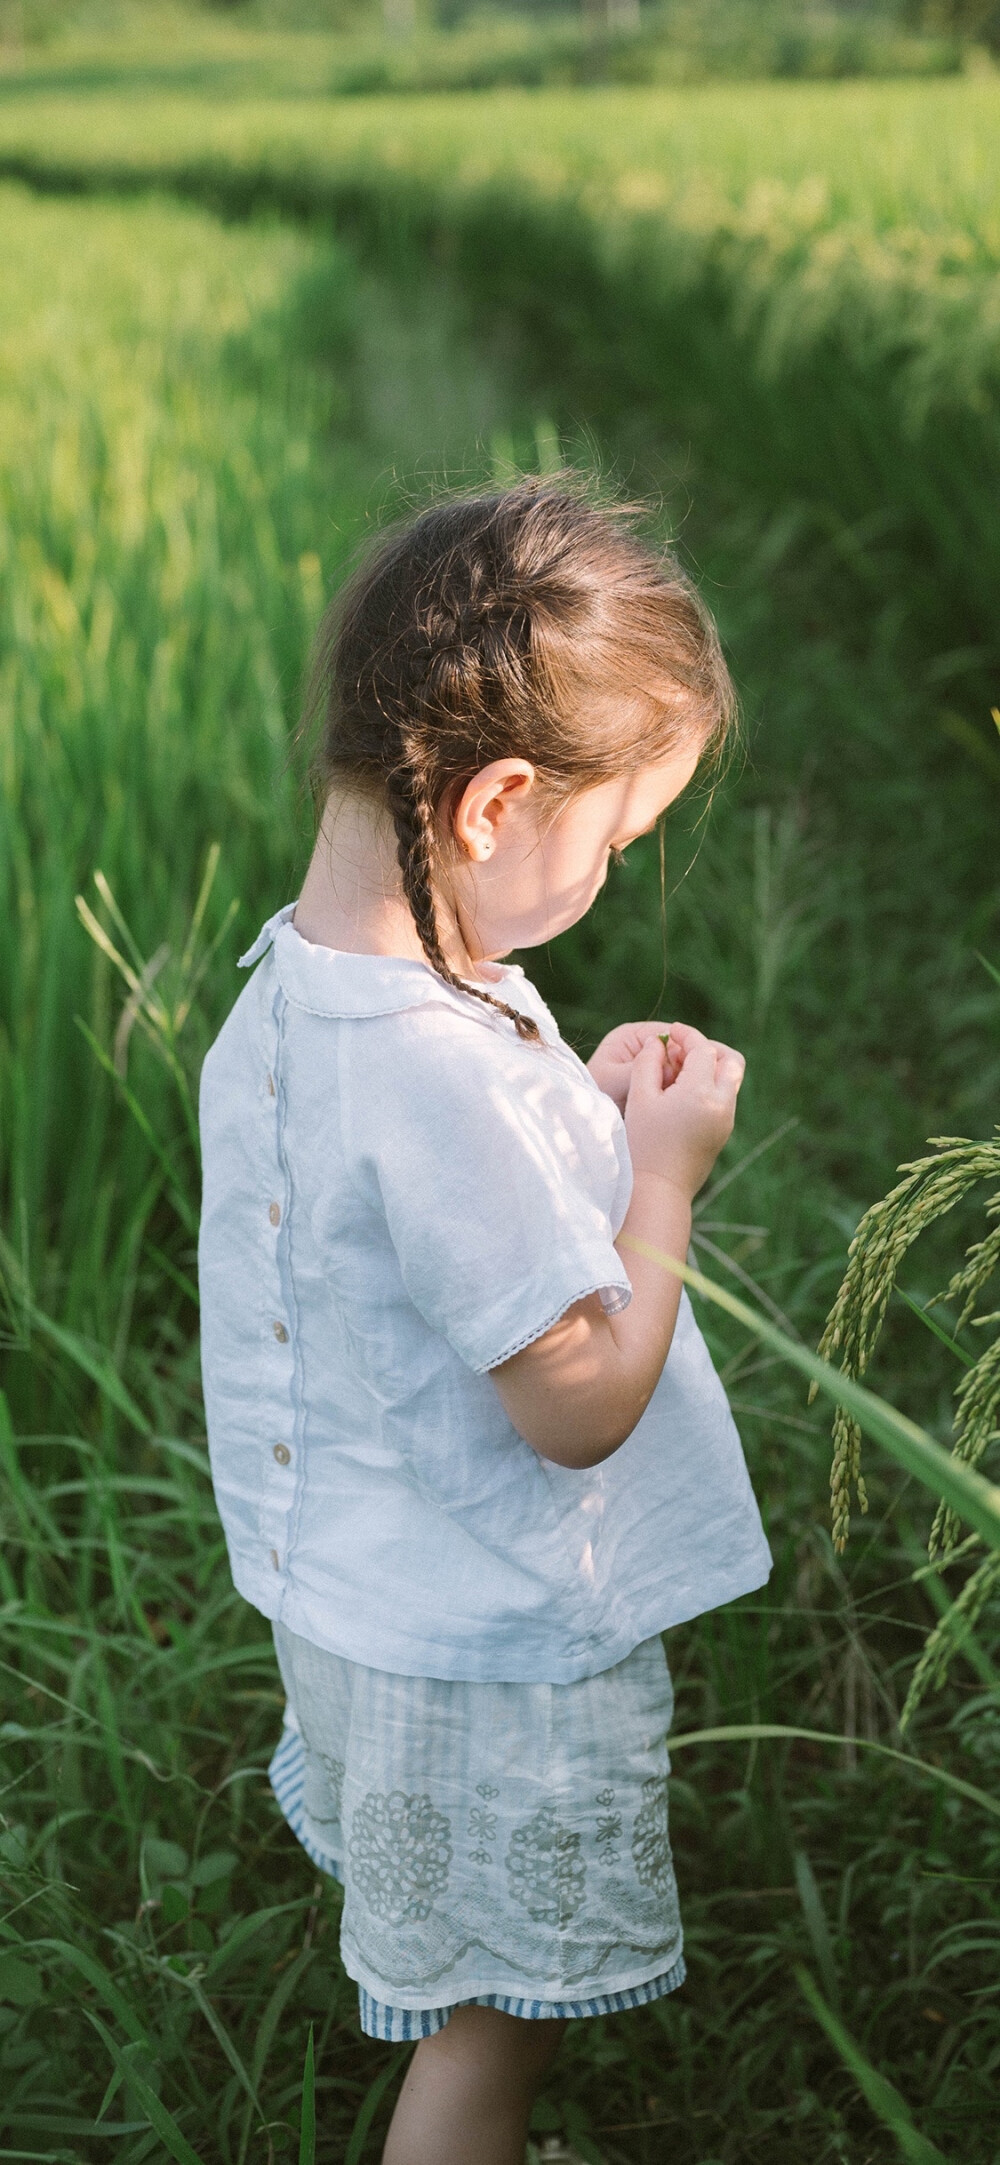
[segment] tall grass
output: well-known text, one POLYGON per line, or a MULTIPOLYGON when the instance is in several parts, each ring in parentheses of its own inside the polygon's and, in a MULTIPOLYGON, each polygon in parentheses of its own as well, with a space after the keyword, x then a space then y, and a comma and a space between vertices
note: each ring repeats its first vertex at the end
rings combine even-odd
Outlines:
POLYGON ((891 595, 911 639, 921 638, 942 705, 980 745, 998 663, 992 568, 995 501, 1000 472, 995 269, 1000 253, 997 90, 993 82, 952 85, 758 86, 651 95, 643 91, 339 104, 321 99, 235 103, 213 110, 183 98, 10 100, 0 116, 0 169, 55 187, 167 185, 239 217, 267 208, 342 225, 377 262, 437 261, 458 278, 473 320, 516 322, 550 370, 560 425, 579 418, 615 431, 629 415, 638 445, 667 426, 679 453, 716 433, 722 462, 742 499, 806 524, 844 590, 849 612, 868 611, 873 583, 891 595))
MULTIPOLYGON (((363 2044, 336 1954, 337 1892, 314 1879, 264 1784, 282 1700, 267 1627, 232 1591, 208 1479, 198 1381, 193 1237, 198 1175, 187 1112, 201 1050, 237 992, 232 960, 264 915, 294 892, 309 837, 284 754, 308 635, 326 586, 381 507, 432 483, 549 456, 554 433, 506 360, 464 348, 446 284, 393 293, 327 243, 269 225, 228 231, 192 208, 34 201, 4 196, 3 720, 2 949, 6 1359, 2 1470, 4 1943, 0 1950, 0 2132, 7 2153, 87 2161, 194 2155, 226 2165, 298 2156, 310 2029, 319 2160, 374 2159, 405 2053, 363 2044), (168 1016, 168 1061, 149 1037, 114 963, 78 920, 76 891, 168 1016)), ((999 1755, 989 1619, 901 1741, 898 1714, 927 1629, 968 1563, 926 1566, 924 1502, 881 1460, 847 1569, 826 1533, 827 1419, 774 1352, 701 1299, 698 1309, 746 1440, 777 1560, 767 1592, 670 1636, 678 1699, 673 1821, 692 1972, 685 1993, 628 2017, 574 2026, 535 2119, 613 2165, 800 2164, 894 2156, 893 2113, 955 2162, 993 2159, 997 1832, 968 1790, 995 1788, 999 1755)), ((775 508, 758 517, 708 429, 690 466, 682 544, 719 609, 748 710, 751 757, 706 810, 696 795, 669 824, 665 985, 655 843, 637 844, 583 926, 524 959, 581 1051, 625 1015, 680 1013, 741 1045, 749 1057, 738 1131, 697 1207, 695 1261, 808 1348, 816 1342, 860 1211, 914 1144, 946 1124, 986 1132, 1000 1069, 990 1034, 993 996, 973 952, 992 945, 997 900, 987 872, 996 786, 972 752, 940 733, 922 658, 879 591, 848 626, 834 556, 775 508)), ((872 1384, 946 1443, 953 1369, 906 1303, 891 1304, 872 1384)), ((645 437, 642 473, 679 509, 669 430, 645 437)), ((903 1288, 923 1305, 950 1249, 934 1227, 903 1288)), ((623 422, 599 455, 636 458, 623 422)))

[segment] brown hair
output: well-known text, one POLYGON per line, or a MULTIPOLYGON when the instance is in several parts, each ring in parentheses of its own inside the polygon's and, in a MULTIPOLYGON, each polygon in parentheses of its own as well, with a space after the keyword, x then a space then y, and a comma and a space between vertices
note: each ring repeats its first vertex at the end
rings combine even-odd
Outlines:
POLYGON ((452 972, 440 947, 432 880, 439 849, 434 817, 447 796, 456 803, 468 781, 493 760, 523 756, 536 766, 539 809, 554 814, 576 793, 662 759, 696 740, 714 764, 736 718, 736 701, 713 620, 671 553, 640 539, 635 508, 590 502, 572 476, 522 480, 494 493, 447 497, 385 534, 325 613, 314 647, 303 728, 318 720, 320 733, 310 772, 320 811, 336 779, 379 798, 392 814, 405 893, 428 961, 447 983, 505 1014, 523 1039, 542 1041, 535 1021, 452 972))

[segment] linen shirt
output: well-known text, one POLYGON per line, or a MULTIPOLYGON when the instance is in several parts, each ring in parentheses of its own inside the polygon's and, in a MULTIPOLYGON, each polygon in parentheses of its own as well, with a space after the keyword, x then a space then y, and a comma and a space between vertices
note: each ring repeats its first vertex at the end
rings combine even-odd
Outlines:
POLYGON ((631 1281, 613 1243, 627 1212, 633 1179, 624 1124, 520 967, 507 964, 495 993, 537 1020, 544 1044, 522 1042, 508 1019, 453 988, 417 959, 337 951, 307 942, 292 925, 293 902, 270 917, 240 966, 258 965, 207 1053, 199 1087, 204 1180, 199 1243, 202 1372, 213 1484, 236 1588, 267 1617, 347 1659, 400 1674, 502 1681, 568 1681, 609 1668, 651 1635, 765 1583, 771 1560, 731 1411, 684 1288, 667 1361, 644 1413, 624 1444, 599 1466, 578 1471, 544 1460, 514 1429, 488 1371, 547 1331, 572 1303, 596 1291, 610 1313, 631 1300, 631 1281))

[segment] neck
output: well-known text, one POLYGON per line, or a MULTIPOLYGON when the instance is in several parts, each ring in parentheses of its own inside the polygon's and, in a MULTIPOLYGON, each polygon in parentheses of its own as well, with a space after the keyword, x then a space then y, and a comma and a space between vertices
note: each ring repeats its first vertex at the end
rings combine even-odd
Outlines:
MULTIPOLYGON (((403 886, 392 819, 385 808, 349 791, 335 791, 330 795, 293 919, 295 929, 309 942, 340 951, 414 959, 429 964, 403 886)), ((470 926, 463 930, 460 913, 449 894, 435 884, 435 912, 439 940, 446 962, 457 975, 494 983, 502 973, 486 957, 467 946, 465 938, 475 939, 470 926)))

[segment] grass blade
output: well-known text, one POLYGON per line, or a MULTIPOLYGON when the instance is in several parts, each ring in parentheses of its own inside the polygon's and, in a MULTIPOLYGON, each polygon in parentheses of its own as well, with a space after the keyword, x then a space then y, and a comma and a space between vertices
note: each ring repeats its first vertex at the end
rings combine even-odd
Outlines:
POLYGON ((20 1309, 27 1323, 48 1339, 91 1379, 104 1396, 122 1412, 143 1435, 151 1435, 151 1425, 106 1358, 97 1353, 76 1333, 57 1323, 38 1307, 30 1293, 14 1251, 0 1235, 0 1258, 12 1281, 20 1280, 17 1296, 20 1309))
POLYGON ((773 1723, 748 1723, 723 1726, 669 1736, 671 1754, 682 1749, 709 1743, 796 1739, 843 1748, 849 1742, 855 1749, 870 1751, 886 1757, 951 1789, 993 1816, 1000 1819, 1000 1800, 965 1780, 934 1764, 871 1739, 859 1736, 849 1738, 837 1733, 819 1732, 798 1726, 773 1723))
POLYGON ((932 1333, 968 1368, 975 1366, 975 1358, 961 1347, 955 1338, 950 1334, 903 1288, 897 1284, 895 1290, 932 1333))
POLYGON ((403 2045, 380 2071, 371 2084, 359 2109, 344 2158, 344 2165, 360 2165, 364 2150, 368 2131, 383 2095, 412 2049, 411 2045, 403 2045))
POLYGON ((190 1992, 250 2101, 262 2120, 265 2118, 254 2083, 248 2074, 227 2030, 208 1999, 196 1977, 188 1976, 183 1981, 190 1992))
POLYGON ((619 1235, 618 1244, 644 1255, 681 1278, 691 1288, 723 1308, 812 1381, 835 1402, 854 1414, 860 1425, 909 1473, 936 1496, 943 1499, 981 1534, 990 1547, 1000 1549, 1000 1489, 946 1452, 928 1433, 881 1398, 788 1337, 723 1288, 660 1249, 630 1235, 619 1235))
POLYGON ((839 2010, 840 1995, 834 1953, 828 1922, 819 1889, 809 1860, 805 1853, 796 1851, 793 1858, 794 1874, 806 1925, 827 1994, 834 2007, 839 2010))
POLYGON ((303 2074, 300 2127, 299 2165, 315 2165, 316 2145, 315 2084, 313 2025, 310 2023, 303 2074))
MULTIPOLYGON (((30 1943, 32 1950, 48 1950, 63 1957, 98 1991, 131 2040, 150 2048, 150 2041, 141 2023, 102 1965, 84 1949, 55 1938, 44 1938, 30 1943)), ((27 1952, 29 1943, 25 1943, 24 1951, 27 1952)))
POLYGON ((83 2011, 101 2037, 115 2064, 127 2079, 130 2088, 146 2111, 150 2123, 177 2165, 205 2165, 203 2161, 192 2148, 172 2115, 137 2070, 127 2062, 116 2042, 98 2016, 84 2006, 83 2011))
POLYGON ((948 2165, 943 2154, 917 2130, 905 2101, 889 2080, 873 2067, 838 2018, 826 2004, 808 1971, 796 1964, 796 1979, 814 2014, 844 2063, 849 2068, 871 2109, 895 2137, 901 2153, 910 2165, 948 2165))

